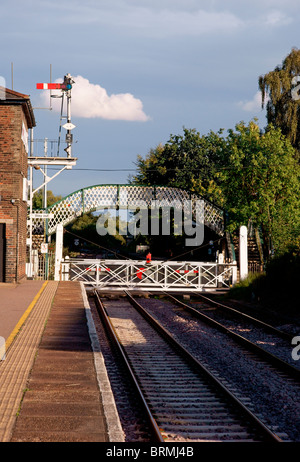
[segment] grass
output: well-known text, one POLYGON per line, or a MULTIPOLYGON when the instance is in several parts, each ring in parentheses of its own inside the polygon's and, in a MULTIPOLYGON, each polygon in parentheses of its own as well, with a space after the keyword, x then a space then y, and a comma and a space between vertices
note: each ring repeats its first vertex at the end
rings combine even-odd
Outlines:
POLYGON ((266 283, 266 273, 249 273, 248 277, 244 279, 231 288, 228 295, 231 298, 248 301, 259 301, 264 291, 264 287, 266 283))

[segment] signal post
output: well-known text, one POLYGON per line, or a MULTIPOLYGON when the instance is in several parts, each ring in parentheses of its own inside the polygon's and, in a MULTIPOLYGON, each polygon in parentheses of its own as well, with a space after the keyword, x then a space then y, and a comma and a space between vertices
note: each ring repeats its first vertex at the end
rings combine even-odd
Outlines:
MULTIPOLYGON (((39 90, 61 90, 61 96, 54 96, 61 98, 61 106, 63 110, 64 97, 66 96, 67 100, 67 114, 64 118, 68 121, 62 126, 67 131, 65 141, 67 145, 64 151, 67 154, 61 157, 58 150, 57 156, 53 157, 41 156, 36 156, 31 151, 28 161, 30 179, 29 206, 29 236, 28 241, 30 258, 27 270, 27 275, 30 277, 34 276, 33 273, 33 254, 32 250, 33 236, 33 230, 34 220, 39 217, 35 214, 34 215, 32 206, 33 200, 33 195, 39 190, 43 188, 47 188, 48 183, 65 170, 69 170, 76 165, 77 158, 72 157, 72 148, 73 138, 72 131, 75 127, 71 121, 71 93, 72 85, 75 83, 70 74, 65 74, 63 83, 37 83, 35 87, 39 90), (43 182, 37 188, 33 190, 33 169, 37 169, 43 174, 43 182), (46 167, 55 165, 61 168, 51 177, 48 176, 46 167)), ((49 217, 47 217, 47 198, 45 193, 44 214, 44 227, 47 228, 47 221, 49 217)), ((58 146, 60 146, 60 137, 58 141, 58 146)), ((46 233, 46 243, 47 241, 47 231, 46 233)))

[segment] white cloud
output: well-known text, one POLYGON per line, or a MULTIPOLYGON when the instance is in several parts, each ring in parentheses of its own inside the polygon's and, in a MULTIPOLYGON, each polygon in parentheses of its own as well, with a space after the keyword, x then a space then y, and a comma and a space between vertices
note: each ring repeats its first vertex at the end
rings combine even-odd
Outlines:
MULTIPOLYGON (((124 93, 108 95, 107 91, 98 84, 94 84, 80 75, 72 78, 75 82, 72 88, 71 111, 73 116, 87 118, 100 118, 110 120, 139 121, 146 121, 150 118, 144 113, 142 101, 136 98, 130 93, 124 93)), ((52 99, 53 110, 60 111, 61 99, 52 99)), ((42 95, 43 103, 48 105, 49 97, 49 91, 45 90, 42 95)), ((53 94, 60 94, 60 91, 57 92, 53 91, 53 94)), ((61 79, 57 79, 56 82, 61 82, 61 79)))
MULTIPOLYGON (((261 92, 259 91, 257 91, 252 100, 248 101, 242 101, 238 102, 238 106, 242 108, 242 110, 246 111, 247 112, 257 112, 262 110, 262 99, 261 92)), ((266 104, 268 99, 266 97, 265 104, 266 104)))

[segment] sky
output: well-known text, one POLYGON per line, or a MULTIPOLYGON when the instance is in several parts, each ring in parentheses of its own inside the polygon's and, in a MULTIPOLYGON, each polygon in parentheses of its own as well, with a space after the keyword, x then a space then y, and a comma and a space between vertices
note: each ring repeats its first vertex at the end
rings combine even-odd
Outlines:
MULTIPOLYGON (((98 184, 127 184, 129 175, 135 173, 137 155, 145 157, 151 149, 169 140, 171 134, 183 134, 183 128, 195 129, 203 135, 213 131, 233 129, 241 120, 247 123, 256 116, 262 129, 266 126, 265 110, 261 108, 261 99, 258 90, 258 77, 278 67, 294 47, 299 48, 300 13, 299 0, 139 0, 50 0, 2 0, 0 8, 0 46, 1 54, 0 77, 7 87, 30 96, 36 119, 34 154, 42 155, 44 138, 48 139, 48 153, 56 153, 60 122, 60 98, 51 98, 51 111, 49 91, 36 90, 36 83, 50 82, 50 68, 52 72, 52 81, 62 82, 64 75, 70 73, 73 78, 71 112, 74 125, 72 155, 78 159, 75 167, 61 173, 47 185, 57 195, 65 196, 78 189, 98 184)), ((35 188, 42 183, 42 173, 34 171, 35 188)), ((65 129, 61 128, 61 155, 63 155, 65 129)), ((48 170, 49 177, 57 172, 48 170)))

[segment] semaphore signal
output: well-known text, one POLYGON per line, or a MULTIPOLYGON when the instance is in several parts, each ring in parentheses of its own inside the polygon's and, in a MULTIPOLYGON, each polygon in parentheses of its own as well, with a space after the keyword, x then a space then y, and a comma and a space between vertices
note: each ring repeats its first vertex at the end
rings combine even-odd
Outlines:
POLYGON ((56 83, 37 83, 36 86, 37 89, 44 90, 53 90, 62 89, 62 85, 64 84, 56 83))
POLYGON ((69 73, 65 76, 64 77, 64 82, 62 83, 38 83, 36 84, 36 88, 42 90, 57 90, 62 89, 60 90, 68 91, 72 89, 72 84, 75 83, 72 79, 69 73))
MULTIPOLYGON (((67 153, 67 157, 70 158, 71 156, 71 149, 73 140, 73 136, 71 130, 76 127, 71 122, 71 93, 72 85, 75 83, 70 74, 65 74, 63 83, 37 83, 35 87, 39 90, 62 90, 62 109, 63 107, 63 98, 65 93, 67 97, 67 123, 63 127, 67 130, 66 139, 67 147, 63 150, 67 153)), ((60 141, 60 135, 59 137, 59 143, 60 141)))

